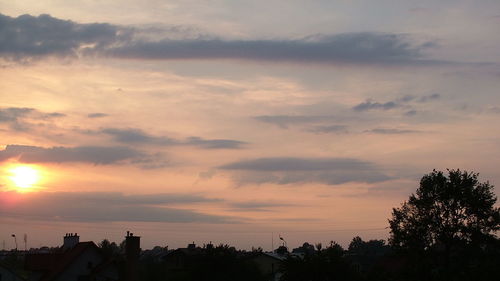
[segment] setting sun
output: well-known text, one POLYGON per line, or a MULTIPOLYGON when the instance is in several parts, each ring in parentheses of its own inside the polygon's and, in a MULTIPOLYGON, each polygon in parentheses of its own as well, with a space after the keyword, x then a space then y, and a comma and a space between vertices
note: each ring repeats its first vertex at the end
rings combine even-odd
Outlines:
POLYGON ((11 175, 10 178, 15 185, 17 187, 23 189, 31 188, 33 185, 39 181, 39 173, 36 169, 29 166, 19 166, 15 167, 10 170, 11 175))

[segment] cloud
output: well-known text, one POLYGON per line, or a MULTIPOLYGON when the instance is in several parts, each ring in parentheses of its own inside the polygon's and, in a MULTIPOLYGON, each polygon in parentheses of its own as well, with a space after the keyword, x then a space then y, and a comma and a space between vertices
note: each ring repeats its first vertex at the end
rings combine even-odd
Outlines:
POLYGON ((405 111, 404 115, 409 117, 414 116, 418 113, 416 110, 410 110, 406 112, 405 111))
POLYGON ((208 198, 198 195, 176 194, 159 194, 125 195, 121 193, 99 192, 41 192, 20 194, 13 192, 0 192, 0 202, 9 202, 9 204, 0 204, 0 214, 3 216, 20 217, 24 219, 90 222, 134 221, 147 222, 165 222, 188 223, 194 222, 209 223, 226 223, 235 222, 236 218, 206 214, 187 209, 173 208, 172 205, 189 203, 214 202, 221 200, 208 198))
POLYGON ((275 158, 261 158, 234 162, 219 167, 220 169, 234 172, 234 178, 239 184, 254 183, 269 183, 284 184, 316 182, 332 185, 350 182, 365 182, 369 183, 385 181, 391 178, 378 170, 372 163, 350 158, 300 158, 279 157, 275 158))
POLYGON ((432 42, 417 43, 407 35, 386 33, 369 32, 349 33, 329 35, 315 35, 297 39, 240 40, 222 39, 215 36, 189 36, 190 30, 175 28, 176 33, 186 33, 186 36, 169 36, 172 28, 160 27, 144 29, 101 23, 83 24, 68 20, 62 20, 46 15, 35 16, 24 15, 14 18, 0 14, 0 38, 3 43, 0 49, 0 57, 16 60, 23 60, 49 56, 68 57, 87 56, 100 56, 130 59, 159 60, 208 59, 230 59, 273 62, 317 63, 326 64, 426 64, 439 62, 424 59, 423 51, 436 45, 432 42))
POLYGON ((15 122, 17 122, 19 118, 25 117, 26 116, 35 111, 33 108, 21 108, 11 107, 9 108, 0 108, 0 123, 15 122))
POLYGON ((441 95, 437 93, 434 93, 432 94, 420 97, 418 100, 419 102, 423 103, 439 99, 441 98, 441 95))
POLYGON ((282 128, 288 128, 289 125, 294 124, 298 124, 313 123, 331 120, 335 118, 334 116, 318 115, 319 116, 309 115, 264 115, 260 116, 253 117, 259 121, 276 125, 282 128))
POLYGON ((495 106, 491 106, 487 108, 486 111, 487 112, 496 114, 500 114, 500 107, 495 106))
POLYGON ((422 56, 422 51, 432 45, 431 43, 417 44, 412 43, 406 35, 365 32, 363 33, 351 33, 332 35, 317 35, 295 40, 224 40, 220 39, 202 40, 162 40, 155 42, 136 42, 108 50, 108 55, 116 57, 142 59, 237 59, 282 62, 296 62, 374 64, 387 64, 418 63, 422 56))
POLYGON ((109 116, 108 114, 102 113, 91 113, 86 116, 89 118, 100 118, 109 116))
POLYGON ((20 145, 7 145, 5 149, 0 152, 0 162, 12 159, 16 159, 21 162, 26 163, 64 163, 71 162, 90 163, 96 165, 104 165, 128 163, 137 164, 143 167, 154 167, 154 165, 165 165, 162 159, 155 155, 150 155, 131 148, 125 147, 95 146, 59 147, 43 148, 43 147, 20 145))
POLYGON ((365 131, 366 133, 383 134, 407 134, 418 133, 421 131, 406 129, 387 128, 376 128, 374 129, 365 131))
POLYGON ((164 145, 168 146, 175 145, 184 145, 193 146, 205 149, 238 149, 247 143, 241 141, 225 139, 205 139, 198 137, 190 137, 185 140, 178 140, 162 136, 153 136, 139 129, 133 128, 120 129, 118 128, 106 128, 99 131, 101 133, 111 135, 115 141, 128 144, 141 144, 164 145))
POLYGON ((86 52, 95 51, 128 38, 125 28, 103 23, 81 24, 71 21, 58 19, 45 14, 36 17, 29 15, 24 15, 14 18, 0 14, 0 40, 3 44, 0 48, 0 55, 5 58, 20 60, 46 56, 75 56, 81 53, 86 52))
MULTIPOLYGON (((437 93, 427 95, 419 96, 406 95, 392 101, 388 101, 384 103, 375 102, 369 99, 353 107, 352 109, 359 112, 373 110, 384 110, 384 111, 393 109, 406 107, 406 108, 415 102, 421 103, 425 103, 433 101, 440 99, 441 95, 437 93)), ((405 115, 413 115, 417 111, 411 110, 405 115)))
POLYGON ((149 135, 139 129, 127 128, 129 129, 106 128, 101 130, 101 132, 112 136, 115 141, 123 143, 146 143, 164 145, 171 145, 176 144, 176 141, 170 138, 164 137, 157 137, 149 135))
POLYGON ((399 106, 396 102, 392 101, 387 102, 385 103, 373 102, 369 100, 366 101, 357 105, 353 107, 353 110, 358 111, 377 110, 388 110, 393 109, 399 106))
POLYGON ((55 118, 60 118, 66 116, 65 114, 57 112, 43 112, 33 108, 7 107, 9 108, 0 108, 0 124, 8 124, 11 129, 17 131, 26 131, 32 128, 34 122, 35 123, 40 124, 40 122, 45 121, 49 121, 55 118))
POLYGON ((344 133, 348 133, 347 126, 343 125, 329 125, 327 126, 317 126, 313 127, 310 129, 308 131, 316 133, 327 133, 325 134, 332 133, 338 133, 336 134, 344 133))
POLYGON ((242 141, 223 139, 204 139, 197 137, 190 137, 184 143, 184 144, 191 145, 199 147, 206 149, 238 149, 247 143, 242 141))
POLYGON ((286 207, 295 206, 294 204, 277 202, 273 202, 267 201, 268 202, 254 201, 249 201, 247 202, 238 202, 232 203, 230 204, 231 208, 232 211, 247 212, 268 212, 272 211, 271 209, 278 207, 286 207))

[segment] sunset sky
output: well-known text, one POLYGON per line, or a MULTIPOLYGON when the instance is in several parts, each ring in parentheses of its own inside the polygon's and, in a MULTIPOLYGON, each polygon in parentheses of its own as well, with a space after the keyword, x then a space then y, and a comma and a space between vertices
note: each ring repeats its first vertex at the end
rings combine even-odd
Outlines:
POLYGON ((8 249, 15 247, 11 234, 28 235, 28 247, 59 246, 65 233, 78 232, 82 241, 109 239, 120 243, 128 229, 142 237, 142 247, 163 246, 182 247, 189 243, 225 243, 246 249, 260 246, 267 250, 277 246, 279 234, 293 247, 306 242, 327 244, 331 239, 345 246, 356 234, 365 239, 388 239, 388 220, 393 207, 398 207, 418 186, 419 178, 435 169, 457 168, 479 172, 481 180, 500 186, 500 0, 391 1, 387 0, 285 1, 194 0, 190 1, 132 0, 20 1, 0 0, 0 237, 8 249))

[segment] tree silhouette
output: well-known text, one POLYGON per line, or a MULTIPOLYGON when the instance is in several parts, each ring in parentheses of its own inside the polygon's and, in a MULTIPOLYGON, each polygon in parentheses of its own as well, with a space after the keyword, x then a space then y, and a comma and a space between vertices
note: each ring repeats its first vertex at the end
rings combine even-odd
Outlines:
POLYGON ((434 170, 422 178, 419 187, 400 208, 393 208, 392 217, 389 221, 391 230, 389 242, 393 247, 415 253, 432 253, 433 258, 444 267, 444 274, 451 274, 451 261, 454 267, 463 263, 463 249, 479 248, 493 240, 497 239, 494 234, 500 228, 500 211, 495 205, 497 199, 493 192, 493 186, 486 182, 479 182, 477 173, 457 170, 448 170, 448 177, 443 172, 434 170))

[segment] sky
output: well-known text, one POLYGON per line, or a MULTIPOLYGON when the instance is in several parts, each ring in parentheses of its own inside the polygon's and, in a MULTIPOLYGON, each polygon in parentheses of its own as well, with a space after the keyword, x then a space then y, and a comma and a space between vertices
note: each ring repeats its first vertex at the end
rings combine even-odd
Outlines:
POLYGON ((15 247, 11 234, 28 235, 28 247, 59 246, 65 233, 78 233, 83 241, 108 239, 121 242, 127 229, 142 237, 142 247, 167 246, 175 248, 194 243, 225 243, 244 249, 277 247, 281 235, 291 248, 306 242, 328 244, 332 239, 345 246, 357 234, 364 239, 387 239, 390 214, 418 188, 420 178, 433 170, 461 169, 480 173, 480 180, 499 185, 500 123, 500 2, 496 0, 390 1, 349 0, 325 1, 224 1, 220 0, 176 1, 145 0, 0 1, 0 224, 0 238, 8 249, 15 247))

